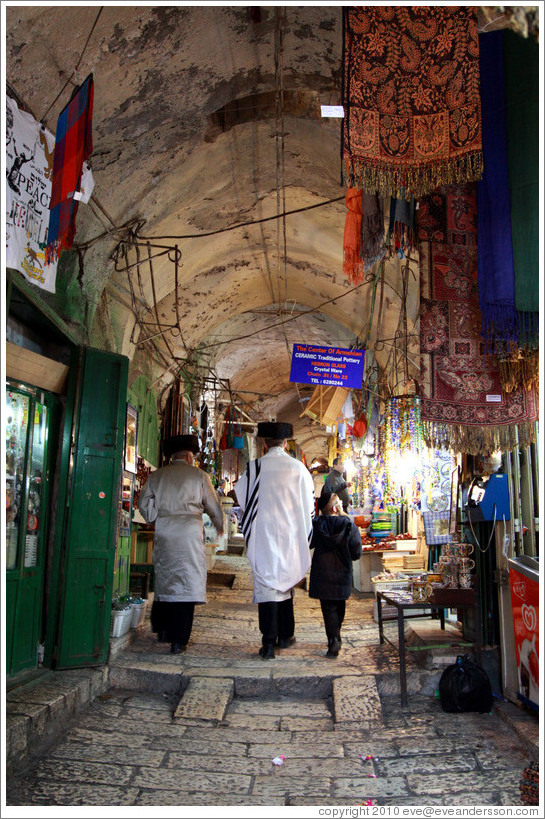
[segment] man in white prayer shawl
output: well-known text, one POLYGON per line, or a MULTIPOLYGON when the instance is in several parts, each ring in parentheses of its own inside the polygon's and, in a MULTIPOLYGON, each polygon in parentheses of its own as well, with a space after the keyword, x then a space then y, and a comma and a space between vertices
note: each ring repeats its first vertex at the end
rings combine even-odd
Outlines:
POLYGON ((293 436, 292 424, 276 422, 259 422, 257 436, 264 439, 265 453, 261 458, 250 462, 235 486, 236 496, 243 511, 242 527, 254 581, 253 602, 258 604, 259 627, 262 635, 262 646, 259 651, 264 660, 275 658, 275 646, 287 648, 295 642, 295 626, 293 606, 294 587, 304 578, 310 566, 310 543, 314 513, 314 484, 308 469, 285 451, 286 441, 293 436))

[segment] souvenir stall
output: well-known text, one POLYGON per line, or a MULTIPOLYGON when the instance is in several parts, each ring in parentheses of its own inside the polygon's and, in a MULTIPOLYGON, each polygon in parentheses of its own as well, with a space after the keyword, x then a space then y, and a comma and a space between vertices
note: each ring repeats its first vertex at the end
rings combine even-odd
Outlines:
MULTIPOLYGON (((392 398, 387 404, 380 424, 372 423, 359 429, 355 426, 362 416, 349 427, 343 451, 347 480, 351 482, 352 513, 362 535, 363 553, 360 563, 359 572, 355 572, 354 582, 357 589, 363 591, 373 591, 372 576, 384 570, 387 559, 391 559, 388 569, 403 568, 412 570, 419 567, 426 556, 418 555, 419 501, 419 460, 421 447, 419 421, 419 406, 417 397, 392 398)), ((369 419, 374 418, 372 409, 368 414, 369 419)), ((378 421, 378 411, 375 416, 378 421)))
POLYGON ((216 470, 214 483, 217 485, 222 478, 226 481, 223 490, 225 494, 220 500, 224 511, 224 534, 218 541, 218 551, 223 552, 228 550, 229 539, 235 537, 239 531, 242 514, 234 490, 234 486, 245 468, 248 461, 255 456, 255 443, 252 435, 255 424, 244 411, 232 401, 226 405, 219 404, 214 423, 215 435, 216 470))

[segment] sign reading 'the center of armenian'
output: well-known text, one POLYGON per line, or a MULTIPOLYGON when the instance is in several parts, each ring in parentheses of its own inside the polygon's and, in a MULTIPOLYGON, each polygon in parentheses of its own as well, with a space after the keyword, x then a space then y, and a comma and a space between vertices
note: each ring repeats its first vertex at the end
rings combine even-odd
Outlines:
POLYGON ((364 359, 364 350, 350 350, 333 347, 293 344, 290 378, 290 382, 343 387, 351 389, 360 389, 362 384, 364 359))

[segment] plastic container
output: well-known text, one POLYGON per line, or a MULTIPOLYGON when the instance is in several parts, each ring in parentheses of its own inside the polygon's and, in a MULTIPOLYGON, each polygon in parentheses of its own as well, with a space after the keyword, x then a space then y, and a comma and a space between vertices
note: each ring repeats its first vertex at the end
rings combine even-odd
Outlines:
POLYGON ((110 629, 110 637, 118 637, 122 636, 128 632, 131 626, 132 613, 132 608, 130 607, 123 610, 112 610, 111 614, 110 629))
POLYGON ((130 628, 137 628, 143 623, 147 607, 147 600, 143 600, 145 601, 132 603, 130 604, 131 614, 130 628))

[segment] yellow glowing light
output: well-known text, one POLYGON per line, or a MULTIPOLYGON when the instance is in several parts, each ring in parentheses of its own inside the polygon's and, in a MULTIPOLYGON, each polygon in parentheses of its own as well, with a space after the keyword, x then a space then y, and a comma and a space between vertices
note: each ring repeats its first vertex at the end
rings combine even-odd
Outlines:
POLYGON ((391 482, 401 486, 411 482, 414 476, 420 470, 420 457, 415 453, 408 452, 403 454, 396 453, 392 453, 388 459, 389 475, 391 482))

